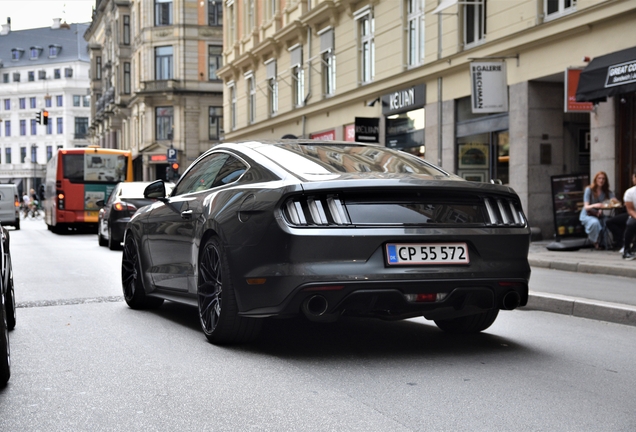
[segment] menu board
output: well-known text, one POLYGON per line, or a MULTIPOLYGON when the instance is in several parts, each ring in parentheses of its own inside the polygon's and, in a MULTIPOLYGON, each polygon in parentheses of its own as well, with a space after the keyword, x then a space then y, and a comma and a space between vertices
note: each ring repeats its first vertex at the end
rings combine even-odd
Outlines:
POLYGON ((584 190, 590 183, 589 174, 572 174, 572 175, 551 176, 555 230, 557 238, 580 237, 586 235, 584 228, 579 220, 580 213, 583 207, 584 199, 584 190))

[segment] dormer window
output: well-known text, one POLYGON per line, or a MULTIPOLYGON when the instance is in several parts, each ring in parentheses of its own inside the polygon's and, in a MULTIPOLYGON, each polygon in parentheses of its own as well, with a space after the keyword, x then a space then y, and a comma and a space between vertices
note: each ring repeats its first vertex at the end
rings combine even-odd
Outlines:
POLYGON ((32 46, 30 49, 30 58, 31 60, 35 60, 38 59, 41 54, 41 53, 43 50, 43 48, 39 46, 32 46))
POLYGON ((12 54, 11 59, 15 61, 19 60, 22 56, 24 52, 24 49, 18 48, 13 48, 11 51, 12 54))
POLYGON ((56 44, 52 44, 50 45, 49 46, 49 58, 54 58, 58 56, 60 52, 62 47, 60 45, 56 44))

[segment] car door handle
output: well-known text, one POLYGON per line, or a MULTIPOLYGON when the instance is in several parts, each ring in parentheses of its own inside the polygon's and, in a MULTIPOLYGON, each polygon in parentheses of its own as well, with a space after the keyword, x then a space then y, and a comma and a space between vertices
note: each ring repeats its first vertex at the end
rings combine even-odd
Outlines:
POLYGON ((185 210, 180 213, 182 219, 186 220, 190 220, 192 218, 192 214, 193 212, 190 208, 189 210, 185 210))

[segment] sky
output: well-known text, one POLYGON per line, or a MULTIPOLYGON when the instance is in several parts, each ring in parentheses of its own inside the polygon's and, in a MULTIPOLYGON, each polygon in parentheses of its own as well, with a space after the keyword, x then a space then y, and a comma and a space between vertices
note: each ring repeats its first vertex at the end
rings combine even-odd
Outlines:
POLYGON ((11 30, 20 30, 45 27, 50 27, 53 23, 53 18, 60 18, 70 24, 77 23, 86 23, 91 21, 92 13, 92 9, 95 4, 95 0, 0 0, 0 24, 5 24, 7 21, 7 17, 11 17, 11 30))

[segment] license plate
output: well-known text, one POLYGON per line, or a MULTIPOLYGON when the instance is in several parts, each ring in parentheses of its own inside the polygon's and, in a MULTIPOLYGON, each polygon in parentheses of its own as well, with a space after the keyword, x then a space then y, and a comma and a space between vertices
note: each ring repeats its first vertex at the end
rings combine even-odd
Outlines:
POLYGON ((387 260, 389 265, 420 264, 469 264, 469 259, 468 248, 466 243, 424 243, 420 244, 386 244, 387 260))

